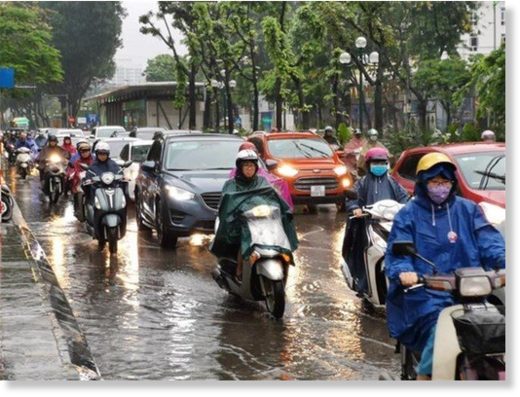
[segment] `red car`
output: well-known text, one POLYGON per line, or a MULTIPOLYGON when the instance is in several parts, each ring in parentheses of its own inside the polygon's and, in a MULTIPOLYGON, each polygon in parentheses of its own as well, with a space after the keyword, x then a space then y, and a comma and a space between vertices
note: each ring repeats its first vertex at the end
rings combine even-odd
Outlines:
POLYGON ((457 167, 457 176, 459 183, 459 195, 477 203, 486 202, 505 208, 506 204, 505 197, 505 186, 506 152, 504 143, 463 143, 421 147, 406 150, 401 155, 392 172, 392 176, 412 195, 414 189, 417 163, 423 155, 432 152, 440 152, 445 154, 453 160, 457 167))
POLYGON ((310 205, 330 203, 335 203, 341 208, 344 203, 346 191, 352 187, 353 180, 345 165, 325 140, 316 134, 305 132, 287 132, 283 133, 276 133, 254 134, 247 139, 260 147, 261 156, 274 174, 286 180, 289 186, 291 195, 295 204, 306 204, 310 205))

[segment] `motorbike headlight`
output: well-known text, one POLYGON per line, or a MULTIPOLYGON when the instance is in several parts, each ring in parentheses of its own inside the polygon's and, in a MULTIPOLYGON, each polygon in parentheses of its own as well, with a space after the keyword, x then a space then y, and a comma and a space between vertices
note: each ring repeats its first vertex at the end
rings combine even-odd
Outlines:
POLYGON ((298 170, 288 165, 283 165, 277 168, 277 172, 281 175, 287 177, 294 177, 298 172, 298 170))
POLYGON ((347 172, 347 167, 343 165, 342 165, 335 167, 333 171, 335 172, 337 176, 341 176, 346 174, 347 172))
POLYGON ((94 204, 96 209, 101 209, 101 205, 99 200, 98 197, 95 197, 94 204))
POLYGON ((115 177, 115 175, 111 172, 106 172, 101 175, 101 180, 104 184, 109 185, 114 181, 115 177))
POLYGON ((266 217, 270 216, 272 211, 270 206, 266 205, 261 205, 254 207, 251 211, 253 215, 258 218, 266 217))
POLYGON ((192 192, 172 186, 166 186, 166 192, 167 190, 169 196, 175 200, 181 201, 185 201, 193 199, 196 195, 192 192))
POLYGON ((475 297, 486 296, 492 293, 492 288, 491 283, 488 277, 484 276, 476 276, 472 277, 463 277, 460 279, 459 292, 462 297, 475 297))
POLYGON ((57 154, 53 154, 49 157, 49 161, 52 163, 58 163, 62 161, 61 157, 57 154))

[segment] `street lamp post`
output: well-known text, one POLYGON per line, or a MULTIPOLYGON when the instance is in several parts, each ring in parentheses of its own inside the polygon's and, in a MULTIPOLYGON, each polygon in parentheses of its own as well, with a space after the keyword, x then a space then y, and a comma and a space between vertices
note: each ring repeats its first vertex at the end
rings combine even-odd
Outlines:
MULTIPOLYGON (((367 65, 376 65, 379 61, 379 54, 375 51, 371 52, 369 55, 364 53, 363 51, 367 44, 366 37, 360 36, 355 40, 355 45, 358 51, 357 61, 359 65, 359 100, 359 129, 362 130, 363 124, 363 112, 362 110, 364 94, 363 87, 363 73, 361 65, 369 66, 367 65)), ((339 59, 340 63, 346 65, 351 66, 352 56, 347 52, 341 52, 339 59)))

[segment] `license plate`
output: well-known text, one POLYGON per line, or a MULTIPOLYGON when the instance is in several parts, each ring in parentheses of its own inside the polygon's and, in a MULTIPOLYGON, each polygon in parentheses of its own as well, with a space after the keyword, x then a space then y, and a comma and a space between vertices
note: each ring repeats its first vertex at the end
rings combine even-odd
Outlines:
POLYGON ((311 186, 311 196, 314 197, 321 197, 325 196, 325 186, 321 185, 317 186, 311 186))

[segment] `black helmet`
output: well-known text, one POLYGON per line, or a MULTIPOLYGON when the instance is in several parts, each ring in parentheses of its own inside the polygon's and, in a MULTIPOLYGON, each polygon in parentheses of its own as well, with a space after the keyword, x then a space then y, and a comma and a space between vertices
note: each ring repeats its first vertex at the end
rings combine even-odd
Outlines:
POLYGON ((52 142, 53 141, 57 143, 58 143, 58 139, 56 135, 52 134, 51 133, 48 137, 48 142, 52 142))

